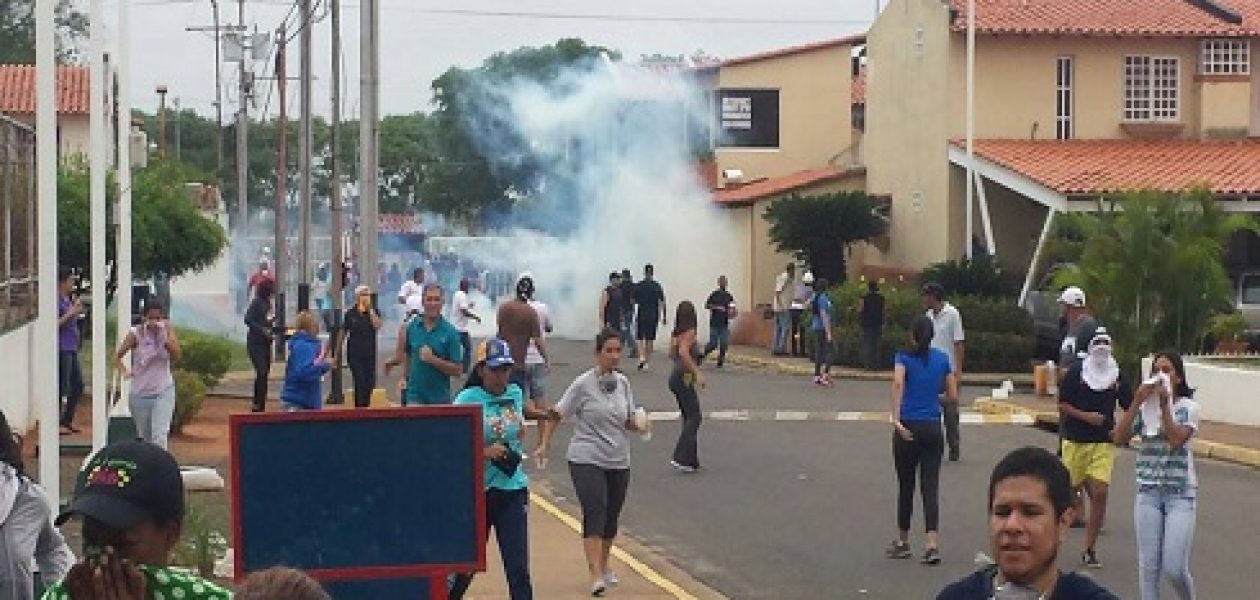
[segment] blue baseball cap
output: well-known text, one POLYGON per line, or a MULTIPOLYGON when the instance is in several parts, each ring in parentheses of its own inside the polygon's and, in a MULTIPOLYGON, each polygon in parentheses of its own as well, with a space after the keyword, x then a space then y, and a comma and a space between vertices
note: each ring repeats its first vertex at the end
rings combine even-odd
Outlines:
POLYGON ((485 363, 489 368, 495 368, 514 365, 509 346, 507 342, 499 338, 489 338, 478 345, 474 356, 476 364, 480 364, 485 363))

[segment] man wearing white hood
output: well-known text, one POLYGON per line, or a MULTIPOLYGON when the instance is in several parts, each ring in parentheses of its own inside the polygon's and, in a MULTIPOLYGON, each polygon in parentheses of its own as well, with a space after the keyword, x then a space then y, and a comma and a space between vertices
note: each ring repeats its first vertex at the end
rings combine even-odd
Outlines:
POLYGON ((1095 545, 1105 516, 1108 490, 1115 454, 1111 433, 1115 426, 1115 409, 1117 405, 1127 406, 1132 394, 1128 384, 1121 380, 1119 367, 1112 355, 1112 342, 1104 327, 1098 327, 1088 343, 1085 356, 1068 370, 1059 388, 1059 408, 1062 438, 1062 459, 1069 472, 1073 488, 1078 491, 1083 489, 1089 500, 1089 512, 1086 530, 1085 548, 1081 556, 1082 566, 1099 569, 1101 565, 1095 551, 1095 545))

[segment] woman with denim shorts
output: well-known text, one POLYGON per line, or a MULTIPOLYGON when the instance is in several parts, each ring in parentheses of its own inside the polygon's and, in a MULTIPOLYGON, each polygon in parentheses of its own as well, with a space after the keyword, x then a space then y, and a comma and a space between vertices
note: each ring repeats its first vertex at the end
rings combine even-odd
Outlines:
POLYGON ((1151 376, 1135 393, 1133 401, 1119 420, 1113 434, 1117 445, 1126 446, 1134 436, 1140 437, 1136 466, 1135 530, 1137 538, 1139 587, 1141 600, 1158 600, 1161 578, 1169 581, 1181 600, 1190 600, 1195 597, 1193 581, 1189 568, 1191 548, 1197 511, 1197 480, 1190 441, 1199 428, 1199 404, 1192 399, 1193 390, 1188 386, 1182 357, 1174 352, 1161 352, 1154 356, 1151 376))

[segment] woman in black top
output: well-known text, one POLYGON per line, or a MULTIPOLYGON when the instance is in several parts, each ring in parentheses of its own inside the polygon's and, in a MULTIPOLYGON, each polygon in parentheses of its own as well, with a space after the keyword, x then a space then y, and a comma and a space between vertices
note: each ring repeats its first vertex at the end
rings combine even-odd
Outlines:
POLYGON ((371 289, 365 285, 361 285, 356 288, 356 305, 345 312, 343 323, 343 328, 346 338, 346 357, 352 376, 354 392, 354 402, 356 407, 367 407, 370 403, 371 394, 376 385, 377 343, 377 332, 382 324, 380 313, 372 304, 371 289))
POLYGON ((253 391, 252 412, 264 412, 269 372, 272 360, 272 342, 274 338, 272 308, 272 298, 274 291, 274 283, 269 279, 264 279, 255 288, 256 294, 245 314, 244 321, 248 329, 247 338, 247 351, 256 374, 253 391))

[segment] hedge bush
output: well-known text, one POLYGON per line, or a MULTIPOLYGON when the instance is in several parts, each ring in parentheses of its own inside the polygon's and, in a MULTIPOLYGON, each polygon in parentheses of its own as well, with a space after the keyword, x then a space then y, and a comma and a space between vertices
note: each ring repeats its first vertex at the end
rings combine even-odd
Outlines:
MULTIPOLYGON (((975 372, 1027 372, 1034 354, 1036 340, 1033 319, 1027 311, 1015 305, 1013 299, 964 297, 950 300, 962 314, 966 337, 964 371, 975 372)), ((884 369, 891 368, 895 352, 910 347, 909 328, 914 319, 925 312, 918 289, 909 287, 888 287, 880 290, 886 301, 886 321, 880 345, 876 352, 877 365, 884 369)), ((861 332, 858 323, 857 301, 866 291, 865 283, 855 282, 832 288, 827 292, 834 305, 834 342, 830 356, 832 364, 850 367, 861 367, 861 332)), ((803 336, 808 348, 812 348, 812 335, 807 326, 803 336)))
POLYGON ((225 338, 208 334, 193 332, 183 332, 180 338, 181 354, 180 360, 173 364, 174 368, 198 375, 207 389, 211 389, 217 386, 229 369, 231 360, 232 343, 225 338))
POLYGON ((172 433, 181 433, 185 425, 190 422, 199 412, 203 405, 207 388, 202 375, 178 369, 173 372, 176 394, 176 403, 171 428, 172 433))

